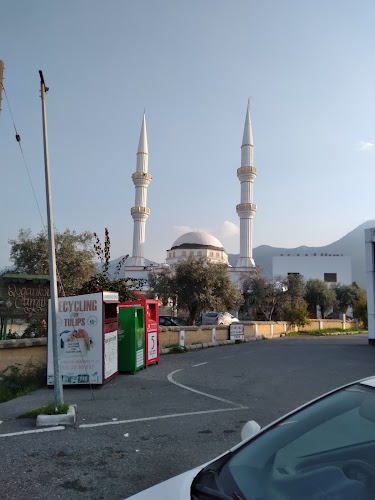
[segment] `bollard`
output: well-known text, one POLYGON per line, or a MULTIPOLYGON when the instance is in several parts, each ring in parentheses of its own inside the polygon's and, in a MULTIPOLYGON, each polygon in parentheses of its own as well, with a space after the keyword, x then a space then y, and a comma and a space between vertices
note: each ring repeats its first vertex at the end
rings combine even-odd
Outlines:
POLYGON ((182 330, 180 331, 179 332, 179 346, 181 347, 185 347, 185 332, 186 331, 182 330))
POLYGON ((217 328, 213 327, 211 333, 211 342, 216 342, 216 329, 217 328))

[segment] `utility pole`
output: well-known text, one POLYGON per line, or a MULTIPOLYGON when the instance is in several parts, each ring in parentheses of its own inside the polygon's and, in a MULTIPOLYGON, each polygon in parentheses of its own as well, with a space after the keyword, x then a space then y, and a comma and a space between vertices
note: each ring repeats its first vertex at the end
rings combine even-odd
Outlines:
POLYGON ((0 60, 0 112, 1 110, 1 102, 2 98, 3 80, 4 62, 1 60, 0 60))
POLYGON ((51 306, 51 323, 53 354, 54 378, 54 385, 55 401, 56 405, 63 404, 63 391, 59 360, 59 347, 57 335, 57 315, 58 299, 57 288, 56 267, 55 248, 54 231, 52 209, 52 202, 50 182, 49 156, 48 153, 48 141, 45 98, 48 88, 45 84, 42 71, 39 71, 41 86, 42 114, 43 120, 44 155, 45 169, 46 196, 47 210, 48 230, 49 252, 49 262, 51 306))

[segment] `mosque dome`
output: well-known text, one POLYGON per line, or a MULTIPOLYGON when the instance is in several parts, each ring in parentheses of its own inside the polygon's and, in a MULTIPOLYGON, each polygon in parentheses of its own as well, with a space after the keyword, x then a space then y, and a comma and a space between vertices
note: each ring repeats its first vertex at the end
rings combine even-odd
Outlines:
POLYGON ((182 235, 175 241, 167 252, 166 263, 173 266, 182 260, 185 260, 189 258, 205 258, 213 262, 228 264, 228 256, 221 242, 214 236, 206 232, 196 231, 198 232, 189 232, 182 235))
POLYGON ((192 246, 199 246, 210 247, 216 249, 225 250, 222 244, 217 238, 210 234, 205 232, 189 232, 180 236, 172 245, 171 249, 174 249, 180 247, 188 248, 192 246))

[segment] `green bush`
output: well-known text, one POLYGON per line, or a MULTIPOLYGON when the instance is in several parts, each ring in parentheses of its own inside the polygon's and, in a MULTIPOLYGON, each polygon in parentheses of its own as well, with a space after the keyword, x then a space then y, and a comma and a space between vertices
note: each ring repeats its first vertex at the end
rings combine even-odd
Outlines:
POLYGON ((339 329, 340 328, 328 328, 324 329, 318 330, 313 330, 293 332, 289 333, 288 336, 306 335, 315 336, 326 336, 339 334, 342 335, 350 335, 360 333, 367 333, 367 330, 362 328, 339 329))
POLYGON ((283 310, 283 320, 287 322, 292 326, 302 327, 309 323, 308 311, 305 303, 302 303, 294 307, 290 307, 286 306, 283 310))
POLYGON ((43 364, 35 365, 29 362, 27 365, 23 366, 19 364, 11 365, 4 370, 0 372, 0 403, 13 399, 28 393, 41 387, 45 384, 46 378, 46 366, 43 364))
POLYGON ((169 352, 170 354, 175 353, 183 353, 187 351, 186 347, 185 347, 178 345, 173 345, 169 347, 169 352))
POLYGON ((34 409, 23 414, 17 417, 18 419, 29 418, 35 418, 39 415, 50 415, 67 414, 69 407, 69 403, 64 403, 57 405, 53 402, 49 402, 48 404, 38 408, 34 409))
POLYGON ((32 321, 24 331, 22 338, 36 338, 47 337, 47 322, 43 319, 41 320, 36 320, 32 321))

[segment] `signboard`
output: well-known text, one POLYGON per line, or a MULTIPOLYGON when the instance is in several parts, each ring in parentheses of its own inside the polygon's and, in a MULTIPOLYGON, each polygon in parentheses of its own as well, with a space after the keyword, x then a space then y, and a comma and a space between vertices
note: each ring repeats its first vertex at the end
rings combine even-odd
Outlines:
POLYGON ((234 322, 236 323, 230 323, 230 340, 244 340, 244 325, 241 323, 234 322))
POLYGON ((50 295, 49 277, 29 275, 23 275, 5 274, 0 279, 0 316, 15 319, 47 319, 48 302, 50 295))
POLYGON ((106 333, 104 337, 104 378, 106 379, 118 371, 118 334, 117 330, 112 332, 106 333))
POLYGON ((151 360, 157 358, 157 333, 155 330, 154 332, 148 333, 148 359, 151 360))
MULTIPOLYGON (((102 293, 58 298, 57 329, 60 368, 63 384, 103 384, 102 374, 103 354, 102 293)), ((48 316, 48 350, 47 381, 48 385, 54 385, 52 337, 50 301, 49 303, 48 316)), ((107 372, 114 373, 114 352, 117 347, 117 332, 109 332, 108 344, 105 349, 108 361, 107 372), (116 336, 116 342, 113 341, 116 336)))

